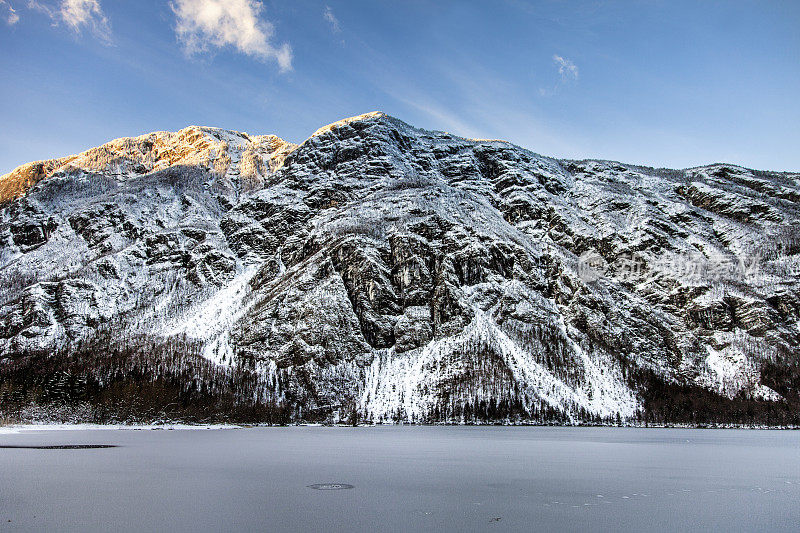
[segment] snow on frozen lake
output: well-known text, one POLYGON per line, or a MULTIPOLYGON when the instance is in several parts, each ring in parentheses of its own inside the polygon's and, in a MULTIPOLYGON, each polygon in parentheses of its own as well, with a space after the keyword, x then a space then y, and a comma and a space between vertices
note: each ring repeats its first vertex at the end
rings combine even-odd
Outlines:
POLYGON ((193 431, 101 431, 60 429, 0 433, 0 531, 330 531, 506 531, 601 530, 605 531, 740 530, 796 531, 800 518, 800 431, 499 427, 388 427, 299 427, 193 431), (99 449, 34 449, 20 446, 56 446, 89 444, 117 445, 99 449))

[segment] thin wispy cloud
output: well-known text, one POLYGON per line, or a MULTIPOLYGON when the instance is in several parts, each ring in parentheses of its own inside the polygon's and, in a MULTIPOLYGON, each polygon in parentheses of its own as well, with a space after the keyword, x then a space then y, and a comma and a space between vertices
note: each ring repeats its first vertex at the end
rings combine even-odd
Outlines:
POLYGON ((497 73, 492 67, 483 65, 465 54, 452 61, 440 62, 432 72, 431 77, 444 82, 451 87, 446 93, 436 92, 392 68, 383 67, 389 63, 385 56, 375 55, 370 63, 378 66, 365 73, 367 80, 403 107, 398 108, 387 103, 389 113, 397 109, 400 116, 417 117, 414 125, 445 130, 453 134, 470 138, 499 138, 538 150, 546 149, 555 153, 572 154, 576 152, 570 141, 551 124, 543 122, 533 107, 519 103, 526 100, 525 88, 498 78, 497 73), (497 78, 498 82, 489 87, 480 80, 497 78))
POLYGON ((81 34, 86 31, 110 45, 112 37, 111 25, 103 10, 99 0, 62 0, 56 3, 34 0, 29 0, 27 7, 45 14, 52 20, 54 25, 64 24, 76 34, 81 34))
POLYGON ((60 14, 63 21, 76 33, 80 33, 85 29, 106 41, 110 41, 111 37, 111 30, 109 22, 102 9, 99 0, 64 0, 61 4, 60 14))
POLYGON ((8 25, 12 26, 19 21, 19 16, 16 12, 14 8, 9 3, 4 0, 0 0, 0 9, 3 13, 3 17, 8 25))
POLYGON ((559 78, 551 88, 540 88, 538 93, 542 96, 554 96, 564 84, 577 81, 579 77, 579 69, 571 60, 555 53, 552 58, 557 67, 559 78))
POLYGON ((274 26, 262 17, 263 5, 255 0, 176 0, 170 4, 176 18, 176 35, 188 54, 192 55, 204 53, 217 49, 231 47, 240 52, 263 61, 270 60, 276 61, 282 71, 292 70, 292 48, 286 43, 279 45, 273 44, 274 26))
POLYGON ((577 80, 579 76, 579 71, 577 66, 570 60, 556 54, 552 57, 558 67, 558 71, 562 80, 566 81, 569 80, 577 80))
POLYGON ((341 28, 339 22, 337 18, 334 14, 330 6, 326 6, 324 13, 324 18, 329 23, 331 27, 331 31, 334 33, 341 33, 341 28))
POLYGON ((55 6, 48 3, 43 2, 35 0, 29 0, 27 6, 29 9, 40 12, 46 15, 52 19, 54 24, 58 25, 59 19, 57 14, 58 10, 55 6))
POLYGON ((440 103, 432 99, 424 97, 422 94, 418 94, 413 97, 409 97, 406 92, 397 92, 387 89, 387 93, 398 101, 430 117, 449 132, 458 135, 466 137, 481 137, 481 131, 465 121, 459 113, 440 103))

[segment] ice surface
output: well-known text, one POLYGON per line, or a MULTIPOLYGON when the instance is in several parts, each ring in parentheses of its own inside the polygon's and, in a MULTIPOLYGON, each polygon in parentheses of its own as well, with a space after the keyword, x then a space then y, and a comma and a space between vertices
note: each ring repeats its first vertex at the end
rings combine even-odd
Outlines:
POLYGON ((246 429, 231 431, 42 431, 0 435, 0 445, 112 444, 118 448, 71 450, 0 449, 0 470, 5 481, 0 486, 0 529, 12 531, 337 531, 585 531, 796 531, 800 516, 800 433, 789 431, 576 428, 394 427, 362 428, 295 427, 246 429), (311 490, 309 484, 353 484, 351 490, 331 491, 311 490))

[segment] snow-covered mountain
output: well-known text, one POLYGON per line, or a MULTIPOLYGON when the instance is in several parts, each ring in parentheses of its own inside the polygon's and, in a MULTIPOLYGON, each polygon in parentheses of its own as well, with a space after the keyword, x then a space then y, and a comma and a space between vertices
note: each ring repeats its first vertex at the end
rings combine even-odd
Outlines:
POLYGON ((106 350, 117 358, 147 355, 147 364, 113 367, 135 369, 138 382, 170 376, 181 391, 206 389, 205 374, 186 370, 174 359, 182 349, 231 382, 246 374, 250 386, 236 389, 241 402, 270 402, 295 419, 449 421, 527 420, 550 421, 612 420, 797 422, 800 363, 800 174, 755 171, 724 164, 681 170, 656 169, 605 161, 566 161, 545 157, 502 141, 469 139, 415 128, 381 113, 370 113, 324 126, 299 146, 278 138, 200 127, 116 140, 75 156, 25 165, 0 178, 0 401, 47 402, 47 382, 84 384, 78 403, 91 406, 108 385, 128 378, 108 365, 106 350), (62 377, 29 378, 56 364, 62 377), (77 356, 83 366, 62 366, 77 356))

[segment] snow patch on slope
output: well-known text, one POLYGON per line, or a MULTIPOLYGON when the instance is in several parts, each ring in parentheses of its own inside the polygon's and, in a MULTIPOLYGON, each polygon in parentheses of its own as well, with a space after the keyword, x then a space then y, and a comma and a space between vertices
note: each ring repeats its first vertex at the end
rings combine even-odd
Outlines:
POLYGON ((218 364, 232 364, 233 350, 229 342, 230 338, 229 330, 249 309, 253 302, 245 302, 246 296, 251 292, 249 283, 258 270, 258 265, 250 265, 225 287, 217 292, 209 298, 199 303, 191 309, 182 317, 166 326, 161 334, 167 336, 185 335, 190 338, 205 341, 203 356, 218 364))
POLYGON ((633 417, 639 406, 633 393, 610 367, 603 368, 575 345, 587 374, 586 383, 579 387, 573 387, 565 383, 538 362, 504 333, 490 317, 478 311, 475 318, 460 334, 432 342, 422 349, 399 354, 386 350, 378 354, 368 369, 361 404, 367 416, 377 420, 390 419, 397 413, 403 413, 410 420, 421 420, 437 406, 437 384, 462 370, 442 363, 442 361, 460 347, 475 341, 490 341, 515 378, 531 396, 540 398, 556 410, 571 405, 581 407, 593 414, 608 418, 618 414, 624 418, 633 417))
POLYGON ((753 363, 740 350, 728 347, 719 351, 707 345, 706 349, 709 355, 705 358, 707 373, 700 378, 701 384, 725 396, 732 398, 743 391, 749 391, 752 396, 756 398, 773 401, 778 401, 782 399, 778 393, 761 383, 759 374, 753 363))

